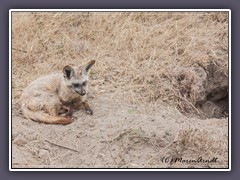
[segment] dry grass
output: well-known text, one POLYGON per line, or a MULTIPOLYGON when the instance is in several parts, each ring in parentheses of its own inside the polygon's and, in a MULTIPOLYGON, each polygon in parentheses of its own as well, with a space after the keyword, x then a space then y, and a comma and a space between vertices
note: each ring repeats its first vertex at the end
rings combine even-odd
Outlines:
MULTIPOLYGON (((228 145, 228 139, 227 135, 221 134, 221 139, 219 139, 219 135, 215 132, 207 130, 194 127, 187 128, 180 129, 176 134, 170 134, 166 132, 160 135, 162 136, 156 136, 156 134, 151 135, 147 132, 141 129, 128 129, 123 132, 119 134, 115 137, 108 140, 100 141, 103 142, 108 143, 108 146, 115 147, 116 144, 119 144, 120 150, 119 154, 114 156, 111 154, 113 160, 118 167, 127 166, 131 164, 126 163, 126 157, 130 150, 136 149, 141 148, 139 149, 153 148, 156 152, 153 154, 149 153, 147 161, 143 163, 143 167, 162 167, 162 163, 171 168, 180 168, 178 167, 187 168, 185 167, 197 168, 201 167, 202 168, 226 168, 228 164, 228 149, 226 148, 228 145), (192 162, 190 163, 184 161, 189 160, 197 160, 200 158, 207 161, 192 162), (162 162, 162 158, 169 157, 174 161, 169 160, 169 162, 162 162), (212 160, 213 158, 217 158, 217 162, 206 162, 212 160), (180 161, 181 158, 183 161, 180 161)), ((112 152, 109 150, 110 154, 112 152)))
MULTIPOLYGON (((218 159, 218 163, 216 164, 212 163, 205 163, 206 166, 211 167, 215 167, 219 168, 219 166, 223 166, 224 163, 225 167, 228 163, 228 151, 226 148, 228 145, 228 136, 224 136, 220 141, 217 135, 213 133, 203 129, 198 130, 200 129, 188 128, 190 129, 186 129, 179 132, 177 140, 173 142, 169 152, 168 152, 171 157, 175 157, 177 158, 182 157, 186 159, 199 159, 197 158, 201 157, 204 159, 209 160, 215 157, 219 158, 218 159)), ((195 167, 197 167, 197 164, 195 164, 195 167)), ((201 165, 204 166, 204 163, 201 165)))
POLYGON ((227 73, 228 53, 228 15, 224 12, 190 12, 186 13, 182 12, 114 12, 109 13, 105 12, 50 12, 44 13, 18 12, 14 12, 12 24, 12 42, 13 52, 12 56, 13 74, 13 98, 17 102, 22 90, 33 80, 43 75, 48 74, 54 71, 61 71, 62 67, 67 64, 77 65, 95 59, 97 62, 91 73, 91 89, 95 96, 99 96, 103 93, 112 93, 116 96, 133 103, 158 103, 163 101, 177 104, 187 100, 180 98, 180 90, 173 85, 174 78, 173 73, 181 67, 191 67, 197 64, 206 67, 211 63, 219 64, 217 65, 227 73))

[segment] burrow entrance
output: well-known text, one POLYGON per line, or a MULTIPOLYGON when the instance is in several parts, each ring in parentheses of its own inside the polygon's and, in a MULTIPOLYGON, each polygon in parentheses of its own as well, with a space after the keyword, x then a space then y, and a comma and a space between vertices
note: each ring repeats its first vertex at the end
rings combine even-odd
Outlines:
POLYGON ((209 118, 216 118, 227 117, 228 115, 228 88, 223 88, 225 89, 219 89, 212 92, 207 95, 206 101, 202 102, 197 102, 196 104, 196 108, 200 109, 202 114, 202 117, 209 118))
POLYGON ((180 99, 179 108, 183 113, 193 113, 198 114, 202 118, 220 118, 228 116, 229 96, 228 85, 228 72, 227 68, 221 68, 216 64, 211 63, 205 68, 198 64, 193 67, 180 69, 174 73, 175 84, 177 88, 180 99))

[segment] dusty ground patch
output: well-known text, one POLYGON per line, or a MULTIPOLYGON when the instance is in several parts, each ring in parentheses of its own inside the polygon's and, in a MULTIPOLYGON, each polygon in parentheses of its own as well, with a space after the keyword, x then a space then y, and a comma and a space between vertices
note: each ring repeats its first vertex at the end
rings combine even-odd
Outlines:
POLYGON ((163 13, 67 13, 60 12, 52 13, 30 13, 14 12, 12 26, 12 91, 13 95, 12 134, 12 166, 16 168, 29 167, 74 167, 78 168, 93 167, 104 167, 135 168, 146 167, 169 168, 189 167, 200 168, 228 167, 228 16, 227 12, 163 13), (65 64, 74 65, 82 64, 91 60, 97 60, 90 75, 90 83, 89 101, 93 106, 95 115, 89 116, 81 111, 74 113, 75 121, 71 124, 66 126, 46 125, 29 121, 22 117, 19 107, 19 99, 23 90, 32 80, 52 72, 60 72, 65 64), (217 158, 217 162, 207 163, 188 163, 182 161, 172 162, 165 160, 169 157, 187 160, 194 160, 200 157, 206 160, 217 158))
POLYGON ((149 107, 131 105, 120 101, 112 101, 110 97, 106 95, 104 98, 92 99, 92 103, 94 110, 94 115, 90 116, 81 111, 74 114, 75 120, 72 124, 64 126, 49 125, 41 124, 27 120, 17 114, 13 114, 13 133, 12 137, 13 157, 13 167, 50 167, 54 168, 59 167, 71 167, 80 168, 97 167, 107 168, 112 167, 127 168, 153 167, 157 168, 176 167, 217 167, 226 168, 227 164, 228 152, 226 148, 228 142, 227 131, 228 122, 226 118, 222 119, 213 119, 203 120, 195 118, 189 118, 182 115, 174 108, 161 105, 149 107), (168 157, 188 159, 197 159, 200 157, 210 160, 214 157, 218 158, 217 163, 178 163, 162 162, 163 157, 168 157))

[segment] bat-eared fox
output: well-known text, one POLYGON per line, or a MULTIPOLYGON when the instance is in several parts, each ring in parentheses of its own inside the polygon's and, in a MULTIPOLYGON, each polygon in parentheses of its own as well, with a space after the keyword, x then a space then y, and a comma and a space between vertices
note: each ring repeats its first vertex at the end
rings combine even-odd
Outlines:
POLYGON ((31 120, 48 124, 70 124, 73 120, 72 115, 74 110, 83 107, 87 113, 92 115, 93 112, 87 102, 86 97, 88 90, 88 77, 90 68, 94 65, 95 61, 93 60, 88 63, 82 67, 78 67, 64 66, 62 73, 56 74, 52 74, 38 79, 29 84, 29 86, 23 91, 21 99, 21 109, 23 114, 26 118, 31 120))

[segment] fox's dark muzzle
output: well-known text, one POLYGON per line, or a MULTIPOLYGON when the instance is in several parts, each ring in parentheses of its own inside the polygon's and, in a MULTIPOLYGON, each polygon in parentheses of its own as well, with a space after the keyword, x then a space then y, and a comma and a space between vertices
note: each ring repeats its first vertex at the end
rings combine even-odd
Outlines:
POLYGON ((82 93, 78 93, 82 96, 86 95, 86 92, 82 93))
POLYGON ((86 95, 86 90, 81 86, 79 87, 74 88, 75 92, 82 96, 86 95))
POLYGON ((83 96, 86 95, 86 91, 82 91, 84 90, 80 91, 76 91, 79 95, 83 96))

